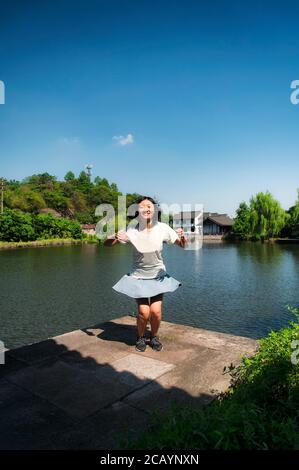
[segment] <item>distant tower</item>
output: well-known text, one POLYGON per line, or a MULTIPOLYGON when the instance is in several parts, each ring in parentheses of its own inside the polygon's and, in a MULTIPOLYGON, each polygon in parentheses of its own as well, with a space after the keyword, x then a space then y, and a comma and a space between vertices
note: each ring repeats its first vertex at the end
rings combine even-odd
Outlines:
POLYGON ((91 169, 92 171, 93 165, 91 164, 87 164, 86 166, 85 164, 86 173, 89 178, 91 178, 92 173, 91 169))

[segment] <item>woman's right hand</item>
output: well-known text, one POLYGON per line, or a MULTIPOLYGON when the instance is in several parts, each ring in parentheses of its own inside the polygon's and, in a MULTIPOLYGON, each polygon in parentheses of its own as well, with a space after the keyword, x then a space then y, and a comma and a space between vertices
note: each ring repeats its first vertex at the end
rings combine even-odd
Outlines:
POLYGON ((122 242, 126 242, 130 240, 129 239, 125 231, 123 230, 119 230, 121 231, 116 232, 115 237, 118 241, 122 242))

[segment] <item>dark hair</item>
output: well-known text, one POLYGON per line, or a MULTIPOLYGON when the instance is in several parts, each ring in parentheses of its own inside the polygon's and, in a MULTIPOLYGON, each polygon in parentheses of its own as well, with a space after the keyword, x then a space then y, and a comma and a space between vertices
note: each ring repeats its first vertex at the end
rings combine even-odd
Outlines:
MULTIPOLYGON (((140 196, 135 202, 136 205, 140 204, 142 201, 147 200, 148 200, 153 203, 154 207, 154 220, 161 221, 161 212, 162 212, 159 205, 152 197, 148 196, 140 196)), ((137 209, 133 218, 137 218, 139 216, 139 212, 137 209)))

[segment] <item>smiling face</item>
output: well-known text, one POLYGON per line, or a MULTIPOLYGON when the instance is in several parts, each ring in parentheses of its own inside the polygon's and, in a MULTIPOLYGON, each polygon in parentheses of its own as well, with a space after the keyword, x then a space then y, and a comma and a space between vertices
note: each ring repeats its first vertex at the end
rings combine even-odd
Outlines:
POLYGON ((150 200, 146 199, 144 200, 138 204, 139 212, 140 215, 142 219, 146 220, 150 219, 151 221, 154 215, 155 209, 154 205, 150 200))

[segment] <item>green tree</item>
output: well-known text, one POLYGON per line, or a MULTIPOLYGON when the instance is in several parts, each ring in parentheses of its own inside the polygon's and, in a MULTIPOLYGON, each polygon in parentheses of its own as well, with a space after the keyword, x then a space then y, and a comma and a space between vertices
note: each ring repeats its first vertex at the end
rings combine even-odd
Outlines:
POLYGON ((73 182, 75 180, 75 176, 73 172, 72 171, 68 171, 65 176, 64 179, 67 182, 73 182))
POLYGON ((76 188, 85 193, 88 193, 91 189, 93 186, 93 184, 91 183, 89 178, 85 171, 82 171, 76 181, 76 188))
POLYGON ((293 206, 288 210, 289 218, 285 227, 283 233, 284 236, 293 237, 299 237, 299 188, 297 188, 297 199, 294 206, 293 206))
POLYGON ((46 207, 46 204, 44 199, 41 194, 35 191, 27 191, 24 196, 25 196, 28 208, 29 208, 30 212, 37 213, 39 212, 39 210, 46 207))
POLYGON ((97 175, 94 179, 94 183, 97 187, 98 186, 101 184, 102 178, 101 178, 98 176, 97 175))
POLYGON ((82 238, 82 233, 79 221, 73 221, 63 218, 55 218, 51 214, 43 215, 45 214, 40 214, 34 217, 33 222, 37 239, 62 238, 75 238, 79 239, 82 238))
MULTIPOLYGON (((65 176, 63 181, 58 181, 56 177, 46 172, 29 176, 20 182, 14 180, 6 181, 6 188, 4 194, 4 207, 15 209, 36 214, 43 208, 48 207, 57 211, 65 217, 71 219, 74 217, 81 222, 97 222, 95 215, 95 210, 96 206, 102 203, 111 203, 117 213, 118 196, 122 194, 119 190, 116 183, 109 184, 108 179, 97 176, 92 183, 86 173, 82 171, 77 179, 72 171, 68 171, 65 176)), ((137 199, 140 195, 136 193, 131 194, 127 194, 127 207, 137 199)))
POLYGON ((18 210, 6 209, 0 216, 0 240, 9 242, 12 241, 18 242, 19 241, 29 241, 35 239, 35 232, 33 224, 32 215, 28 213, 24 213, 18 210))
POLYGON ((115 183, 111 183, 111 187, 110 185, 112 191, 116 193, 120 192, 118 190, 117 184, 115 183))
POLYGON ((13 209, 18 209, 25 212, 31 212, 36 213, 42 208, 47 207, 41 193, 35 190, 31 190, 29 185, 23 185, 14 188, 14 191, 10 185, 4 194, 4 203, 5 207, 13 209))
MULTIPOLYGON (((10 189, 15 189, 19 187, 20 187, 21 183, 20 181, 16 180, 9 180, 9 182, 7 182, 7 186, 8 185, 10 189)), ((0 179, 1 181, 1 177, 0 179)))
POLYGON ((242 202, 243 203, 240 203, 239 207, 236 212, 236 217, 234 221, 234 224, 232 228, 232 231, 237 234, 244 238, 247 238, 250 234, 250 209, 246 203, 242 202))
POLYGON ((94 207, 102 203, 108 203, 113 205, 114 207, 117 202, 117 195, 113 194, 113 193, 110 189, 110 188, 105 185, 101 185, 91 189, 89 193, 87 198, 88 204, 94 207))
POLYGON ((61 192, 57 191, 55 191, 45 190, 44 192, 43 190, 43 195, 48 207, 54 209, 59 212, 60 211, 65 211, 68 207, 68 200, 61 192))
POLYGON ((86 197, 83 193, 79 191, 75 191, 72 196, 71 199, 71 208, 77 212, 87 212, 88 210, 87 202, 86 201, 86 197))
POLYGON ((50 174, 46 172, 41 174, 33 175, 24 179, 22 183, 27 183, 35 187, 44 187, 49 189, 53 189, 54 188, 54 184, 57 180, 56 176, 50 175, 50 174))
POLYGON ((78 222, 80 222, 80 224, 91 224, 96 223, 95 218, 93 214, 88 212, 75 212, 75 217, 78 222))
POLYGON ((108 180, 106 178, 102 178, 101 183, 101 185, 105 186, 109 188, 110 188, 110 186, 108 180))
POLYGON ((267 191, 266 193, 260 192, 254 197, 251 197, 250 202, 250 215, 249 220, 250 228, 250 232, 253 237, 264 240, 279 234, 285 225, 288 218, 288 215, 277 200, 267 191))

